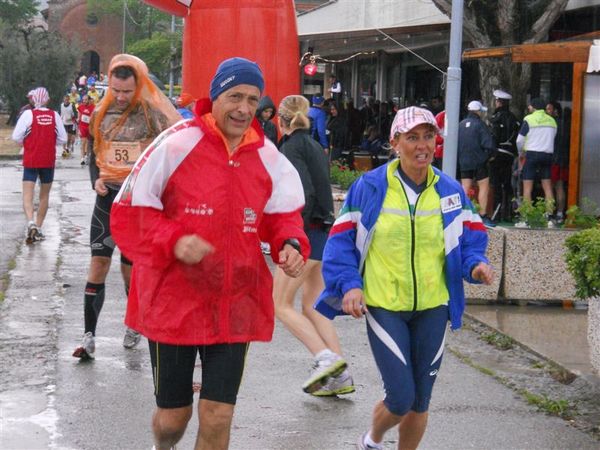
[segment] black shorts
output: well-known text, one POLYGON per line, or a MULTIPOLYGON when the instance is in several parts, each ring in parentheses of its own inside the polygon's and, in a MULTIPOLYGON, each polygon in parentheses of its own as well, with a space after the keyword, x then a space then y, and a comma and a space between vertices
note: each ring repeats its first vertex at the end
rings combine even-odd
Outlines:
POLYGON ((64 125, 65 129, 68 134, 75 135, 77 130, 75 125, 64 125))
MULTIPOLYGON (((112 257, 115 247, 115 243, 111 236, 110 225, 110 214, 113 202, 119 191, 109 187, 107 195, 103 196, 97 195, 91 222, 90 235, 90 243, 92 256, 97 256, 112 257)), ((121 263, 132 266, 132 262, 121 254, 121 263)))
POLYGON ((310 228, 305 230, 311 247, 311 251, 309 257, 309 259, 318 261, 322 261, 324 248, 328 238, 328 232, 321 228, 316 227, 310 228))
POLYGON ((553 155, 549 153, 530 151, 525 152, 525 162, 522 171, 522 180, 535 180, 536 177, 542 180, 551 180, 551 168, 553 155))
POLYGON ((473 170, 461 170, 460 175, 461 179, 473 179, 477 181, 482 180, 489 177, 489 172, 487 163, 484 164, 473 170))
POLYGON ((165 409, 185 407, 193 404, 193 375, 197 354, 201 355, 202 375, 200 398, 235 405, 243 373, 249 343, 218 344, 202 346, 170 345, 149 340, 150 355, 153 372, 154 388, 157 406, 165 409))
POLYGON ((23 181, 27 181, 31 182, 36 183, 39 176, 40 184, 49 184, 53 182, 55 168, 49 168, 26 168, 26 166, 23 170, 23 181))

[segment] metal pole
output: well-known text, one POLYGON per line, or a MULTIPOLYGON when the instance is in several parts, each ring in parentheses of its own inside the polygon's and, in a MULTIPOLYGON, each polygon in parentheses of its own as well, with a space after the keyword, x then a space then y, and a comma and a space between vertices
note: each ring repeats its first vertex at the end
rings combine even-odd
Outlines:
POLYGON ((128 0, 124 0, 123 3, 123 14, 122 33, 122 53, 125 53, 125 46, 126 26, 126 1, 128 0))
POLYGON ((461 65, 462 43, 463 13, 463 0, 452 0, 450 43, 449 61, 445 108, 445 128, 446 132, 444 142, 443 171, 452 178, 456 178, 458 129, 460 106, 461 82, 461 65))
POLYGON ((169 98, 173 98, 174 71, 175 69, 175 56, 176 50, 174 42, 175 28, 176 23, 175 22, 175 17, 173 14, 171 21, 171 56, 170 60, 169 83, 169 89, 168 94, 169 98))

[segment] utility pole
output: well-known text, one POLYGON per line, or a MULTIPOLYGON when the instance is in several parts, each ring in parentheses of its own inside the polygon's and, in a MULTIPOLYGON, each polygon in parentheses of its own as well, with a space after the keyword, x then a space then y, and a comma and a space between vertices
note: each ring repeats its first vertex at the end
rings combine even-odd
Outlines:
POLYGON ((174 15, 172 15, 171 22, 171 55, 170 60, 169 83, 169 87, 168 94, 169 98, 173 98, 174 71, 175 69, 175 61, 176 49, 174 41, 175 29, 176 23, 176 19, 174 15))
POLYGON ((445 125, 446 135, 444 139, 443 171, 452 178, 456 178, 458 129, 460 108, 461 84, 461 66, 462 44, 463 12, 463 0, 452 0, 449 62, 447 80, 447 85, 445 107, 445 125))

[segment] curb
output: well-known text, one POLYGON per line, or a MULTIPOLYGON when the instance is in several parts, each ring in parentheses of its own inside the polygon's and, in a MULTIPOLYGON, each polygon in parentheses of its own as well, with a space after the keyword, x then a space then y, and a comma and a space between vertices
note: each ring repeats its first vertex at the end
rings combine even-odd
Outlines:
MULTIPOLYGON (((578 371, 574 371, 550 357, 517 340, 511 336, 492 326, 484 322, 465 311, 464 317, 494 332, 508 337, 514 341, 514 343, 526 351, 546 361, 564 371, 574 377, 588 379, 587 375, 578 371)), ((600 378, 598 382, 600 385, 600 378)))
POLYGON ((0 155, 0 161, 5 160, 20 160, 22 159, 22 155, 16 154, 18 155, 13 155, 10 154, 6 155, 0 155))

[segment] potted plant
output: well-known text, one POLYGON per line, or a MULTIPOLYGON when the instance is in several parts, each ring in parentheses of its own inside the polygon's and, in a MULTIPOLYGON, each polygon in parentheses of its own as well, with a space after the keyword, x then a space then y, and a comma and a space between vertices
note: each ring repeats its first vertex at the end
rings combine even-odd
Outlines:
POLYGON ((600 224, 595 227, 576 232, 567 238, 565 242, 566 249, 565 258, 568 270, 574 278, 577 298, 588 300, 588 341, 592 366, 600 374, 600 224))

